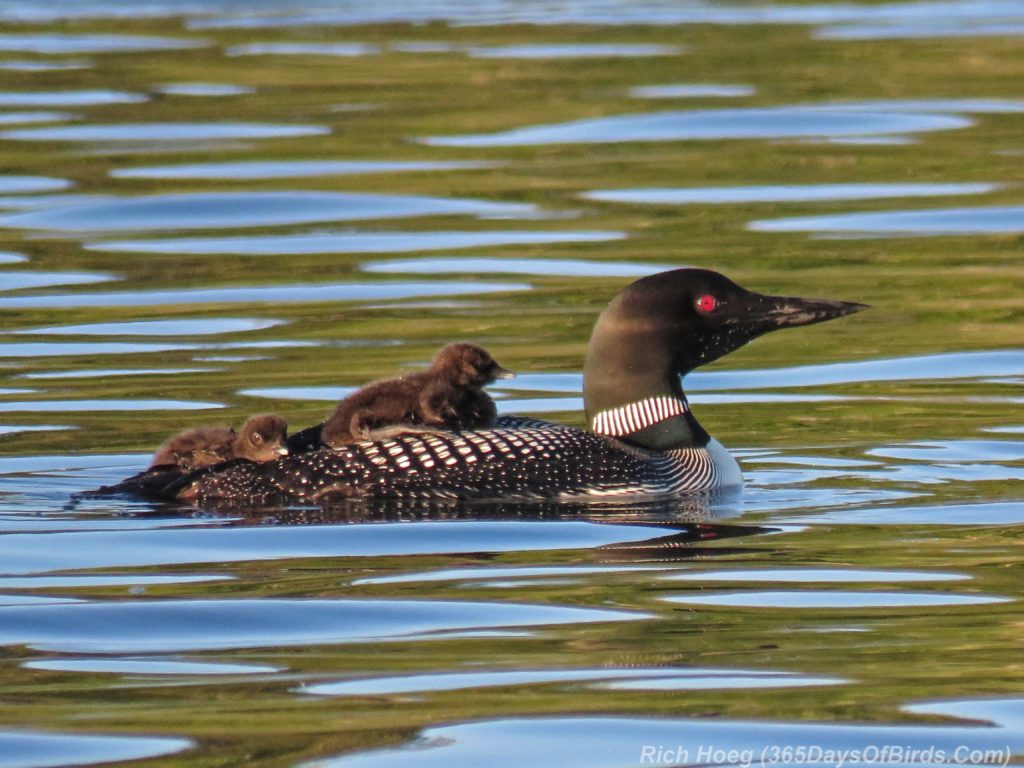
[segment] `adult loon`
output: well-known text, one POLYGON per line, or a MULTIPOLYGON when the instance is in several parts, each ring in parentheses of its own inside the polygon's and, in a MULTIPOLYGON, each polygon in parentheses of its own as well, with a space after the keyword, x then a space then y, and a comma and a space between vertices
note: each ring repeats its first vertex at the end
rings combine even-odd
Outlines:
POLYGON ((195 503, 219 502, 246 505, 332 502, 351 498, 496 499, 557 499, 636 495, 653 496, 714 489, 743 483, 738 464, 700 425, 689 408, 680 378, 696 367, 719 358, 768 331, 826 321, 865 309, 864 304, 771 296, 750 292, 714 271, 684 267, 644 277, 623 289, 600 315, 592 333, 584 367, 584 403, 590 432, 549 422, 516 417, 501 417, 494 428, 457 432, 411 433, 386 440, 319 449, 260 464, 244 462, 203 470, 167 487, 165 495, 195 503))

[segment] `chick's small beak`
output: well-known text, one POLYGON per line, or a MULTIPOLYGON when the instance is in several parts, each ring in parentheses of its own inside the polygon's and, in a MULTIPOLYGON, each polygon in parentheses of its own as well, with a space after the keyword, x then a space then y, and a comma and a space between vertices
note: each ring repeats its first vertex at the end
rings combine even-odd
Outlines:
POLYGON ((493 375, 495 379, 511 379, 516 377, 516 375, 513 371, 506 369, 499 365, 494 368, 493 375))
POLYGON ((279 456, 284 456, 289 455, 289 450, 286 446, 282 445, 276 448, 275 451, 279 456))

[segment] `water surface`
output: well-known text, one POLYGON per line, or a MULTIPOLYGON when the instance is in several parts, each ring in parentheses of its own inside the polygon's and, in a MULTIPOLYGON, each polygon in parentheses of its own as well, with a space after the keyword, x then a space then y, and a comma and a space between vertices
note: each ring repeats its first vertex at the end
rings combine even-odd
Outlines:
POLYGON ((114 104, 127 104, 144 102, 148 99, 145 95, 127 92, 97 89, 97 90, 41 91, 30 92, 0 91, 0 107, 83 107, 114 104))
POLYGON ((473 215, 483 217, 520 217, 535 212, 532 206, 421 196, 381 195, 291 191, 287 192, 234 192, 158 195, 83 202, 39 211, 0 216, 0 227, 82 232, 106 231, 110 232, 182 229, 235 228, 249 226, 270 226, 367 219, 382 219, 444 215, 473 215))
POLYGON ((249 161, 187 164, 114 169, 110 176, 117 178, 188 179, 266 179, 356 175, 401 172, 459 170, 491 167, 492 164, 468 161, 400 161, 336 160, 291 160, 287 161, 249 161))
POLYGON ((817 106, 797 105, 788 107, 654 112, 620 115, 556 124, 529 126, 491 134, 436 136, 424 139, 424 143, 437 146, 462 147, 508 147, 540 145, 737 139, 769 139, 899 134, 962 129, 972 124, 964 117, 937 114, 876 111, 868 112, 837 110, 817 106))
POLYGON ((658 0, 313 2, 1 0, 0 222, 0 671, 0 766, 95 764, 296 766, 753 765, 879 766, 1007 765, 1024 757, 1020 624, 1024 480, 1020 228, 1024 61, 1017 50, 1024 11, 1016 0, 947 0, 663 3, 658 0), (294 506, 184 505, 83 493, 142 471, 168 436, 202 425, 240 426, 253 412, 279 412, 294 431, 322 420, 337 400, 369 381, 423 368, 445 342, 476 341, 519 376, 489 388, 500 410, 584 426, 582 372, 593 320, 630 279, 684 264, 717 270, 756 292, 861 301, 874 309, 838 321, 767 335, 684 378, 693 414, 743 465, 744 492, 654 500, 462 503, 415 501, 294 506), (802 745, 820 750, 807 758, 764 751, 802 745), (904 749, 839 758, 826 752, 872 748, 904 749))
POLYGON ((470 56, 478 58, 545 59, 577 59, 622 57, 631 59, 658 56, 671 56, 683 53, 685 49, 679 46, 640 44, 607 44, 566 43, 545 45, 535 44, 484 47, 478 46, 466 49, 470 56))
POLYGON ((851 213, 754 221, 749 225, 752 230, 766 232, 799 232, 867 234, 885 236, 952 236, 970 234, 1012 234, 1024 231, 1024 206, 990 206, 984 207, 895 211, 872 213, 851 213))
MULTIPOLYGON (((81 142, 187 142, 207 140, 244 139, 261 139, 316 135, 328 133, 330 129, 317 125, 242 123, 224 122, 196 123, 175 122, 171 123, 134 123, 89 125, 83 124, 54 128, 43 128, 0 131, 0 138, 12 140, 33 141, 81 142)), ((54 113, 54 117, 39 117, 36 121, 52 121, 60 118, 54 113)), ((24 119, 9 119, 8 122, 29 122, 24 119)))
POLYGON ((123 241, 117 240, 88 243, 86 248, 99 251, 180 254, 290 255, 333 253, 390 253, 406 251, 425 251, 513 245, 530 245, 548 243, 597 242, 621 239, 623 233, 596 231, 561 232, 557 231, 510 231, 456 231, 400 232, 343 232, 335 233, 228 237, 155 238, 147 240, 123 241))
POLYGON ((189 740, 169 738, 145 737, 116 737, 97 735, 58 734, 42 732, 5 730, 0 732, 0 766, 7 768, 40 768, 87 765, 122 760, 135 760, 177 753, 187 749, 193 745, 189 740))
POLYGON ((614 202, 657 204, 725 204, 763 202, 795 202, 867 199, 981 194, 997 190, 999 185, 987 184, 833 184, 785 186, 771 185, 740 187, 673 188, 597 190, 583 194, 586 199, 614 202))
POLYGON ((46 192, 65 189, 71 186, 71 182, 60 178, 34 176, 4 175, 0 178, 0 193, 7 195, 12 193, 19 194, 39 192, 46 192))
POLYGON ((20 297, 0 298, 0 308, 53 307, 75 308, 81 307, 139 306, 241 303, 312 303, 328 301, 357 301, 381 299, 406 299, 427 296, 472 294, 526 290, 528 286, 511 283, 448 283, 436 281, 415 283, 411 282, 319 284, 301 284, 276 287, 254 286, 145 291, 35 295, 20 297))
POLYGON ((741 85, 695 84, 671 84, 665 85, 641 86, 630 89, 629 94, 638 98, 661 99, 684 98, 735 98, 754 95, 756 89, 750 86, 741 85))
POLYGON ((52 32, 38 34, 5 32, 0 35, 0 51, 9 51, 48 54, 136 52, 199 48, 210 44, 206 40, 187 37, 169 37, 149 35, 89 34, 71 34, 52 32))

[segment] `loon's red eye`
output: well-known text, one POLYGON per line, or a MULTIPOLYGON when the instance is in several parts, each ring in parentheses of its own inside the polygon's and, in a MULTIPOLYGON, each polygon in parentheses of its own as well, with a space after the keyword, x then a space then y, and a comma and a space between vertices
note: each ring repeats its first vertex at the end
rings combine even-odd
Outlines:
POLYGON ((714 310, 718 307, 718 301, 716 297, 710 294, 704 294, 697 299, 696 304, 697 309, 702 312, 710 312, 714 310))

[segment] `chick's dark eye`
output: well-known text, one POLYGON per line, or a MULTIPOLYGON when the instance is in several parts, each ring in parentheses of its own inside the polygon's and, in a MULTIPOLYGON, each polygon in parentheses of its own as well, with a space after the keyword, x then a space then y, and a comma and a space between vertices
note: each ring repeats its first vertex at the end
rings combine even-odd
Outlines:
POLYGON ((696 306, 698 310, 705 313, 714 311, 718 307, 719 303, 716 297, 710 294, 704 294, 697 299, 696 306))
POLYGON ((254 444, 259 444, 263 442, 263 436, 259 433, 253 433, 251 439, 254 444))

